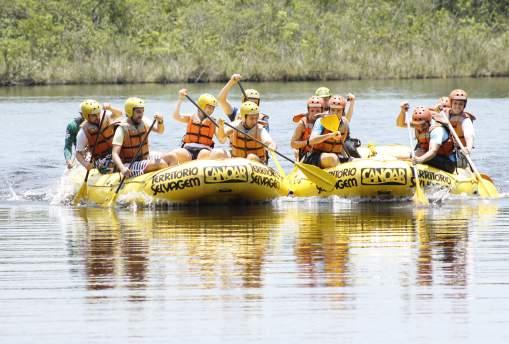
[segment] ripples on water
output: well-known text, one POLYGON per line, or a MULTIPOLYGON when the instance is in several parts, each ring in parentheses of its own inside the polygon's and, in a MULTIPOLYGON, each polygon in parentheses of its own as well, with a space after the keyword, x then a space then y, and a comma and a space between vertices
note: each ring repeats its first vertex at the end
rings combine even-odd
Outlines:
POLYGON ((29 341, 35 335, 39 342, 53 342, 72 337, 81 342, 126 341, 167 342, 169 338, 186 342, 236 342, 296 340, 303 342, 334 342, 339 339, 361 342, 407 340, 420 343, 478 341, 489 333, 494 343, 507 337, 508 306, 507 297, 509 240, 507 230, 507 202, 453 202, 439 208, 416 210, 409 205, 354 204, 331 201, 307 205, 297 202, 280 202, 270 205, 231 209, 223 207, 194 208, 166 211, 117 211, 89 208, 73 209, 36 204, 27 208, 26 204, 0 206, 0 331, 7 342, 29 341))
MULTIPOLYGON (((51 199, 69 186, 60 183, 63 167, 62 147, 65 128, 83 97, 94 97, 120 105, 127 95, 137 94, 148 99, 148 111, 172 111, 178 86, 147 86, 118 86, 0 89, 0 112, 6 134, 0 140, 5 149, 0 154, 0 342, 4 343, 203 342, 209 343, 282 342, 328 343, 346 342, 479 343, 506 343, 509 338, 509 301, 507 297, 509 245, 509 201, 503 199, 491 202, 453 198, 426 209, 414 209, 412 204, 358 204, 335 199, 279 200, 267 205, 169 209, 123 209, 119 211, 49 205, 51 199), (48 125, 27 125, 42 122, 48 125)), ((392 126, 401 98, 416 103, 430 104, 456 86, 456 81, 449 81, 359 82, 330 83, 331 88, 356 93, 358 101, 352 129, 360 139, 381 144, 407 141, 406 132, 392 126)), ((507 192, 506 151, 500 147, 507 99, 507 79, 464 80, 470 93, 478 96, 468 104, 478 116, 478 144, 475 159, 481 169, 493 177, 503 192, 507 192)), ((291 114, 302 111, 303 99, 319 85, 311 83, 258 84, 265 97, 263 105, 272 116, 272 131, 281 141, 288 140, 294 127, 287 124, 291 114)), ((177 135, 154 136, 153 145, 157 150, 177 146, 183 128, 169 121, 167 131, 177 135)), ((221 85, 191 85, 192 93, 219 91, 221 85)), ((281 143, 281 151, 290 154, 287 143, 281 143)))

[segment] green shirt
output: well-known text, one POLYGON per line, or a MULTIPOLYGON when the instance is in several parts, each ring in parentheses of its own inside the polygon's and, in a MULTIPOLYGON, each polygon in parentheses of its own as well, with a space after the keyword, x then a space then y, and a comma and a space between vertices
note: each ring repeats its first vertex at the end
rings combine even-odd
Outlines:
POLYGON ((67 125, 65 139, 64 152, 64 156, 66 161, 72 159, 72 145, 76 146, 76 138, 80 128, 81 123, 83 122, 83 118, 81 116, 74 119, 67 125))

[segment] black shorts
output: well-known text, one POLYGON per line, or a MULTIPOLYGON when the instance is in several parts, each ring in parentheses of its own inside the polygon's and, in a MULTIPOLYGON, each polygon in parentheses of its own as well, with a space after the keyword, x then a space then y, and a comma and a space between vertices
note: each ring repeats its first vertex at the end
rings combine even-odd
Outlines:
POLYGON ((454 173, 454 172, 456 168, 456 163, 448 158, 444 156, 436 155, 434 158, 428 161, 424 162, 424 164, 443 170, 449 173, 454 173))
POLYGON ((200 152, 201 151, 205 149, 206 150, 210 151, 212 149, 208 148, 204 148, 190 147, 184 147, 186 146, 182 147, 187 150, 191 155, 192 160, 196 160, 200 152))

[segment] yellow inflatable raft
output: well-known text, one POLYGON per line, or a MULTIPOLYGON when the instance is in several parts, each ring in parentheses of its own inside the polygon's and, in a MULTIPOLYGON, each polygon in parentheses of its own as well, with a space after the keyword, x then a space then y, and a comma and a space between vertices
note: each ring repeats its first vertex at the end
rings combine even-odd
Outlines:
MULTIPOLYGON (((320 188, 306 178, 300 171, 294 170, 287 178, 288 187, 291 194, 298 197, 321 196, 325 197, 334 195, 345 198, 369 200, 374 199, 395 199, 412 197, 415 191, 415 180, 411 164, 407 161, 379 158, 377 159, 359 159, 325 170, 336 178, 336 182, 333 188, 328 190, 320 188)), ((417 168, 420 182, 425 191, 430 189, 437 190, 443 189, 453 194, 478 195, 478 182, 474 175, 465 171, 459 175, 453 174, 425 165, 418 164, 417 168)))
MULTIPOLYGON (((180 165, 145 174, 134 178, 127 179, 117 198, 117 202, 122 203, 136 202, 137 204, 202 202, 223 203, 234 201, 268 201, 288 193, 284 179, 275 169, 259 163, 240 158, 217 161, 218 160, 196 160, 180 165)), ((88 201, 101 205, 107 203, 112 197, 120 181, 120 173, 101 175, 96 170, 92 170, 89 177, 88 186, 88 201)), ((78 187, 83 183, 83 174, 78 177, 73 177, 78 187)))

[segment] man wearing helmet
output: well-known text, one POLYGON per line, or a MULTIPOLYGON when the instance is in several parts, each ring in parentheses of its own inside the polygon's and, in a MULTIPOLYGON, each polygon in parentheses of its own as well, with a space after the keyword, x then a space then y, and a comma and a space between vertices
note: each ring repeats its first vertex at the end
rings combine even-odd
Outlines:
POLYGON ((231 147, 231 153, 232 157, 239 157, 266 163, 266 148, 261 144, 250 138, 253 137, 267 145, 271 149, 275 150, 276 146, 266 129, 258 122, 259 114, 259 110, 258 105, 251 101, 247 101, 241 104, 240 113, 240 119, 233 122, 232 124, 237 130, 230 128, 225 129, 223 120, 218 120, 218 126, 217 137, 222 144, 229 138, 231 147))
POLYGON ((417 140, 417 144, 413 160, 413 163, 426 164, 443 170, 452 174, 456 167, 454 152, 454 145, 447 130, 440 124, 432 124, 432 112, 428 109, 424 107, 416 107, 413 112, 411 125, 415 128, 415 135, 417 140))
MULTIPOLYGON (((116 128, 113 140, 112 157, 117 169, 126 177, 134 177, 148 172, 157 170, 168 166, 167 160, 176 165, 176 159, 167 155, 162 157, 155 153, 150 154, 148 142, 145 138, 151 125, 150 121, 144 116, 144 101, 139 98, 133 97, 128 99, 125 104, 125 112, 127 117, 127 121, 116 128), (141 153, 136 158, 136 154, 141 146, 141 153)), ((161 114, 155 113, 154 119, 157 123, 152 130, 161 134, 164 132, 164 121, 161 114)))
POLYGON ((111 152, 112 148, 112 142, 115 130, 115 126, 119 121, 122 114, 121 110, 117 109, 106 103, 103 106, 103 114, 105 117, 102 121, 102 127, 98 128, 102 120, 101 107, 97 101, 93 100, 86 100, 80 104, 81 114, 85 121, 81 125, 81 127, 77 135, 76 152, 76 159, 88 170, 95 167, 102 173, 112 173, 113 167, 111 152), (91 153, 90 160, 87 159, 87 153, 91 153))
MULTIPOLYGON (((179 96, 173 116, 176 121, 187 124, 187 129, 182 141, 182 148, 177 149, 173 152, 178 156, 179 163, 197 159, 222 159, 227 157, 223 150, 213 149, 214 145, 213 137, 216 135, 216 125, 199 110, 194 114, 180 114, 180 108, 182 103, 185 99, 187 92, 186 88, 179 91, 179 96)), ((216 98, 209 94, 202 94, 198 99, 197 103, 201 109, 205 111, 210 117, 214 111, 217 104, 216 98)))
MULTIPOLYGON (((220 92, 218 96, 218 101, 223 111, 228 117, 232 121, 237 120, 239 110, 237 107, 233 107, 227 99, 228 95, 231 90, 238 82, 241 78, 241 74, 233 74, 230 79, 220 92)), ((260 95, 258 91, 254 89, 245 89, 246 96, 242 95, 242 103, 249 101, 253 102, 259 106, 260 106, 260 95)), ((263 126, 269 132, 269 116, 265 114, 259 113, 259 123, 263 125, 263 126)))
POLYGON ((293 121, 298 123, 291 140, 291 146, 295 152, 296 158, 299 162, 303 158, 305 154, 311 151, 311 147, 309 140, 315 121, 324 110, 324 102, 322 98, 315 96, 311 96, 307 102, 307 113, 303 114, 298 114, 293 117, 293 121))
POLYGON ((336 116, 339 124, 337 131, 332 132, 324 127, 322 124, 323 117, 316 120, 309 140, 312 147, 311 152, 307 153, 304 159, 305 163, 315 165, 325 169, 337 166, 341 162, 345 162, 349 160, 348 156, 343 155, 344 149, 344 142, 348 136, 349 128, 348 120, 343 115, 344 109, 346 105, 346 101, 343 97, 336 95, 329 100, 330 114, 327 116, 336 116))

